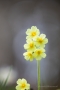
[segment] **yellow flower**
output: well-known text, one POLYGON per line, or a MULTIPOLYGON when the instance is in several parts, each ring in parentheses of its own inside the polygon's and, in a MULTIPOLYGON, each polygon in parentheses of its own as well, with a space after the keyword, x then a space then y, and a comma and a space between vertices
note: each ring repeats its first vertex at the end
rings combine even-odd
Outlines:
POLYGON ((28 84, 26 80, 24 78, 22 79, 18 79, 17 82, 16 90, 23 90, 28 89, 26 90, 30 89, 30 84, 28 84))
POLYGON ((33 61, 33 57, 34 59, 33 54, 33 53, 29 51, 24 53, 23 54, 25 59, 28 60, 33 61))
POLYGON ((34 39, 37 46, 44 47, 46 46, 44 45, 48 43, 48 39, 47 39, 45 34, 41 34, 41 35, 37 37, 34 39))
POLYGON ((26 49, 28 51, 34 51, 36 47, 35 48, 35 44, 32 40, 28 39, 27 42, 27 44, 24 44, 24 49, 26 49))
POLYGON ((38 30, 36 26, 33 26, 29 29, 27 29, 26 34, 27 35, 26 40, 26 44, 24 44, 24 49, 28 51, 23 54, 24 58, 28 61, 28 60, 33 61, 34 57, 36 60, 41 60, 41 59, 46 57, 45 50, 44 48, 47 43, 48 43, 48 39, 47 39, 45 34, 40 34, 39 28, 38 30))
POLYGON ((39 28, 38 30, 36 26, 32 26, 31 29, 27 29, 26 34, 27 35, 29 35, 25 38, 27 39, 30 38, 34 38, 40 34, 39 28))
POLYGON ((46 57, 45 50, 46 49, 41 48, 40 49, 36 49, 34 52, 34 58, 36 58, 36 60, 41 60, 41 59, 46 57))

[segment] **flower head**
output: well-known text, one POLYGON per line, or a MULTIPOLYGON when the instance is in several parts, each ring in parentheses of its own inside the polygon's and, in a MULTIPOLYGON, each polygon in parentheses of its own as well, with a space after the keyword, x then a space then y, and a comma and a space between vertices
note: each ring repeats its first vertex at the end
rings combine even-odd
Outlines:
POLYGON ((26 38, 26 44, 24 44, 24 49, 26 49, 28 51, 23 54, 25 59, 28 60, 33 61, 34 57, 36 60, 41 60, 41 59, 46 57, 45 50, 46 49, 44 49, 46 44, 48 43, 48 39, 47 39, 45 34, 40 34, 39 28, 38 30, 36 26, 32 26, 31 29, 27 29, 26 34, 27 35, 26 38))
POLYGON ((28 60, 33 61, 33 57, 34 59, 33 54, 33 53, 29 51, 24 53, 23 54, 25 59, 28 60))
POLYGON ((22 79, 18 79, 17 82, 16 90, 21 90, 30 89, 30 84, 28 84, 26 80, 24 78, 22 79))
POLYGON ((35 43, 30 39, 28 39, 27 42, 27 44, 24 44, 24 49, 26 49, 28 51, 34 51, 36 47, 35 48, 35 43))
POLYGON ((48 43, 48 39, 47 39, 45 34, 41 34, 41 35, 35 38, 35 41, 36 45, 41 47, 45 47, 45 43, 46 45, 48 43))
POLYGON ((32 38, 34 38, 40 34, 39 28, 38 30, 36 26, 32 26, 31 29, 27 29, 26 34, 27 35, 29 35, 25 38, 27 39, 32 38))
POLYGON ((41 60, 41 59, 46 57, 45 50, 46 49, 41 48, 40 49, 36 49, 34 53, 34 58, 35 56, 36 60, 41 60))

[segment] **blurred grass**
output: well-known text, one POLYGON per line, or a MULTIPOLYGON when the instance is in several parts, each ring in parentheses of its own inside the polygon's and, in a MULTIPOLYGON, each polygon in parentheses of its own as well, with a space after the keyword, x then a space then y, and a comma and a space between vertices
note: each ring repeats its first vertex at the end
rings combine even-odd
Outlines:
POLYGON ((7 86, 3 88, 0 84, 0 90, 15 90, 15 86, 7 86))
POLYGON ((16 85, 15 84, 11 85, 9 85, 3 86, 4 83, 2 82, 0 82, 0 90, 16 90, 15 87, 16 85))
POLYGON ((15 90, 15 86, 8 86, 3 89, 1 90, 15 90))
POLYGON ((10 73, 12 69, 12 67, 10 67, 10 70, 8 75, 5 81, 1 81, 0 84, 0 90, 15 90, 15 85, 7 85, 8 79, 10 75, 10 73))

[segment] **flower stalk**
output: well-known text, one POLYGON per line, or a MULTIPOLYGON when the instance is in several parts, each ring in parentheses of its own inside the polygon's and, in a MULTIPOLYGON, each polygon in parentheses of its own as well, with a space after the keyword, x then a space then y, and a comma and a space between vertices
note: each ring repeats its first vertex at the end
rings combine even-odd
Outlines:
POLYGON ((37 78, 38 86, 38 90, 40 90, 40 61, 38 59, 37 64, 37 78))

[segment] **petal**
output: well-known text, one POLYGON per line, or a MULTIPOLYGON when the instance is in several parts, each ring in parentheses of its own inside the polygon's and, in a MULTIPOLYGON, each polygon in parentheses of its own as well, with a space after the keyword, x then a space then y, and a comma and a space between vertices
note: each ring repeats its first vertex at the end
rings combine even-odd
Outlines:
POLYGON ((27 55, 27 52, 25 52, 24 54, 23 52, 23 56, 27 55))
POLYGON ((30 61, 33 61, 33 57, 32 58, 31 56, 30 61))
POLYGON ((17 85, 16 88, 16 90, 21 90, 19 85, 17 85))
POLYGON ((29 57, 27 52, 26 52, 24 53, 23 54, 24 58, 27 60, 29 60, 29 57))
POLYGON ((17 82, 17 84, 20 84, 21 83, 21 79, 18 79, 17 82))
POLYGON ((44 44, 47 44, 48 43, 48 39, 46 37, 44 40, 44 44))
POLYGON ((44 48, 40 48, 40 51, 45 52, 45 49, 44 48))
POLYGON ((38 28, 36 26, 32 26, 31 28, 33 31, 38 28))
POLYGON ((46 36, 45 34, 41 34, 40 37, 44 39, 46 36))
POLYGON ((46 56, 45 52, 44 54, 43 52, 42 57, 45 58, 46 56))
POLYGON ((22 89, 20 90, 24 90, 26 89, 22 89))
POLYGON ((28 34, 29 36, 31 29, 27 29, 26 34, 27 36, 28 34))
POLYGON ((27 84, 26 89, 30 89, 30 84, 27 84))
POLYGON ((28 44, 24 44, 24 49, 28 49, 28 44))
POLYGON ((25 83, 27 83, 27 81, 23 78, 22 77, 22 82, 25 83))
POLYGON ((30 39, 31 37, 30 36, 26 36, 26 39, 30 39))
POLYGON ((28 62, 29 58, 29 57, 26 56, 24 57, 28 62))
POLYGON ((39 48, 44 48, 46 46, 43 44, 38 45, 41 47, 39 48))
POLYGON ((28 43, 33 42, 32 39, 27 39, 26 42, 28 43))

